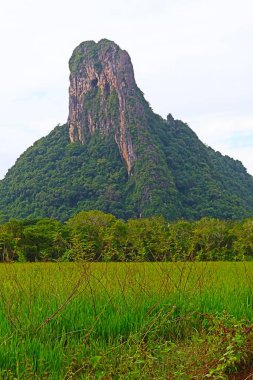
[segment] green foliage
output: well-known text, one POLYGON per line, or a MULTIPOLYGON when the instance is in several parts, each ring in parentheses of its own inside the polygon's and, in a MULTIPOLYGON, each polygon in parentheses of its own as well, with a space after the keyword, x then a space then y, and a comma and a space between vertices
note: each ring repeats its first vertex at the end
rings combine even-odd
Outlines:
POLYGON ((126 259, 137 261, 166 261, 169 259, 168 248, 168 232, 167 225, 166 221, 162 218, 156 218, 155 217, 148 219, 149 218, 141 219, 130 219, 127 224, 128 230, 128 252, 126 252, 126 259))
MULTIPOLYGON (((137 149, 137 155, 142 158, 136 161, 132 174, 129 178, 112 135, 104 136, 95 132, 85 145, 69 143, 67 126, 58 126, 49 136, 38 141, 22 155, 0 184, 0 206, 4 214, 10 217, 51 217, 65 220, 75 213, 82 210, 98 209, 124 219, 136 217, 164 216, 168 221, 180 218, 195 219, 205 216, 227 219, 239 219, 252 216, 253 198, 253 184, 252 179, 241 165, 205 147, 189 129, 178 121, 175 131, 164 122, 153 117, 150 134, 140 130, 135 142, 137 149)), ((117 97, 113 92, 109 95, 108 106, 112 119, 117 121, 117 97)), ((91 98, 92 106, 99 109, 98 94, 99 90, 95 89, 91 98)), ((98 113, 100 123, 103 119, 103 114, 98 113)))
POLYGON ((180 220, 171 224, 161 217, 157 217, 137 219, 129 219, 126 223, 110 214, 92 210, 78 213, 63 224, 57 220, 46 218, 19 220, 14 219, 0 225, 0 261, 8 262, 15 261, 133 261, 151 261, 155 262, 170 261, 253 261, 253 222, 250 218, 243 221, 224 221, 212 218, 203 218, 195 222, 180 220))
POLYGON ((244 366, 248 358, 248 351, 251 347, 252 331, 252 325, 250 325, 248 321, 244 320, 239 321, 234 317, 226 313, 220 314, 222 315, 217 314, 213 316, 209 316, 209 321, 211 321, 209 328, 210 340, 212 345, 215 345, 218 352, 222 351, 222 354, 216 362, 214 367, 209 370, 205 377, 208 378, 227 379, 227 374, 235 372, 240 365, 244 366))
POLYGON ((193 224, 194 223, 182 220, 179 220, 178 222, 169 225, 169 240, 168 244, 169 246, 170 260, 174 261, 181 260, 193 260, 194 256, 192 251, 193 229, 193 224))
MULTIPOLYGON (((116 218, 113 215, 104 213, 99 211, 92 211, 88 212, 82 212, 71 218, 69 220, 67 223, 72 239, 78 237, 82 245, 82 251, 83 259, 94 260, 101 260, 107 256, 106 254, 108 250, 106 246, 106 241, 109 240, 110 241, 111 230, 111 226, 116 222, 116 218)), ((80 256, 80 252, 76 252, 77 255, 80 256)))
POLYGON ((202 217, 211 217, 223 219, 238 219, 252 216, 253 204, 253 180, 239 161, 235 161, 227 156, 223 156, 219 153, 204 145, 187 125, 180 121, 174 121, 174 125, 169 125, 158 118, 151 114, 149 120, 157 139, 165 154, 167 163, 172 173, 175 183, 177 191, 177 195, 181 205, 180 209, 181 217, 188 219, 198 219, 202 217))
POLYGON ((19 244, 19 254, 21 254, 22 259, 26 261, 39 261, 58 260, 61 258, 67 247, 66 235, 63 227, 60 222, 50 219, 40 219, 34 224, 24 226, 19 244))
POLYGON ((93 41, 87 41, 85 42, 80 44, 74 51, 69 62, 69 67, 72 74, 73 74, 79 71, 78 70, 82 69, 83 65, 84 57, 85 56, 87 60, 92 60, 92 61, 96 69, 99 73, 101 69, 101 64, 98 58, 96 43, 93 41))
POLYGON ((21 156, 17 163, 7 174, 5 180, 0 183, 0 208, 4 209, 8 215, 17 218, 33 218, 48 217, 66 220, 72 215, 79 211, 94 209, 99 209, 105 212, 110 212, 125 219, 128 215, 124 208, 125 196, 125 185, 127 181, 127 173, 112 136, 105 138, 97 134, 93 135, 88 145, 74 144, 69 143, 67 125, 56 127, 49 136, 38 141, 21 156), (6 190, 12 188, 12 191, 6 190))

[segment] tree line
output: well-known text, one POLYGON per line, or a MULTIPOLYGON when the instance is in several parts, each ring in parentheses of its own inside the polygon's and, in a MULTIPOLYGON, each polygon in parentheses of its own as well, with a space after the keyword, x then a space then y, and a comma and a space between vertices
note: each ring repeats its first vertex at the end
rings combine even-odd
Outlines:
POLYGON ((161 217, 155 217, 139 219, 131 219, 126 222, 117 218, 111 214, 107 214, 100 211, 84 211, 77 214, 64 223, 48 218, 18 220, 14 219, 0 225, 0 261, 4 262, 49 261, 184 261, 214 261, 219 260, 240 261, 253 259, 253 219, 248 219, 237 221, 226 221, 213 218, 203 218, 197 221, 180 220, 170 223, 161 217))

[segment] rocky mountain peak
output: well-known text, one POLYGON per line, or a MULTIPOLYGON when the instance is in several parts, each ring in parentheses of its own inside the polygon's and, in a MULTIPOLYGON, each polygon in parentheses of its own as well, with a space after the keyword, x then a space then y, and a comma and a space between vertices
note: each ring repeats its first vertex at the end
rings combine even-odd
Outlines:
POLYGON ((129 175, 137 155, 134 151, 130 131, 128 130, 127 115, 129 113, 141 115, 144 111, 137 92, 137 87, 135 82, 133 68, 129 54, 125 51, 120 49, 118 45, 111 41, 104 39, 96 43, 93 41, 87 41, 82 43, 75 49, 69 62, 70 72, 69 103, 69 114, 68 121, 70 141, 75 142, 80 141, 83 145, 87 142, 92 134, 99 133, 106 135, 113 133, 115 141, 117 144, 121 155, 126 164, 129 175))

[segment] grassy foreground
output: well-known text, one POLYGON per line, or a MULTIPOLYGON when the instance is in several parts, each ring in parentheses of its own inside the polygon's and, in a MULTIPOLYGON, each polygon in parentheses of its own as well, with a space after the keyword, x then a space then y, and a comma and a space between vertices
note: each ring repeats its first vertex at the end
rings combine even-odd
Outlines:
POLYGON ((249 365, 253 355, 253 263, 184 263, 76 263, 0 264, 0 379, 203 379, 208 378, 219 379, 234 378, 233 374, 249 365))

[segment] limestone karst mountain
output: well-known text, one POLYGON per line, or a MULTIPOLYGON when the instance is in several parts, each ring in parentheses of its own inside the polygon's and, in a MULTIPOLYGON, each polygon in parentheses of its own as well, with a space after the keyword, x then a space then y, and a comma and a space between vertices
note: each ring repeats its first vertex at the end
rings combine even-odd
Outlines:
POLYGON ((102 135, 108 135, 113 132, 115 141, 118 146, 119 151, 126 165, 129 174, 136 158, 133 149, 131 134, 128 127, 127 113, 134 115, 136 119, 145 115, 144 107, 142 106, 135 82, 134 77, 133 69, 130 58, 127 52, 122 50, 115 44, 106 41, 100 42, 98 45, 93 42, 83 43, 75 50, 70 60, 70 70, 71 68, 69 95, 69 133, 71 142, 80 141, 83 145, 95 131, 99 131, 102 135))
POLYGON ((163 215, 168 219, 185 218, 195 219, 204 216, 224 218, 240 218, 253 216, 253 178, 248 174, 241 163, 219 153, 204 145, 187 125, 181 121, 175 119, 169 114, 166 121, 153 112, 140 89, 136 85, 131 59, 126 51, 120 49, 114 42, 103 39, 97 43, 90 41, 81 43, 74 51, 70 60, 69 115, 67 124, 57 127, 47 136, 39 140, 22 155, 0 183, 0 208, 4 219, 11 217, 39 217, 46 216, 64 219, 81 210, 97 209, 112 213, 123 218, 163 215))

